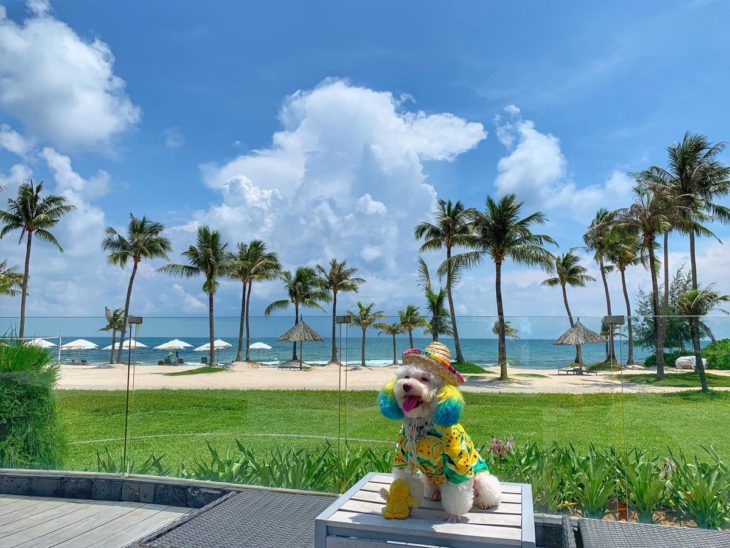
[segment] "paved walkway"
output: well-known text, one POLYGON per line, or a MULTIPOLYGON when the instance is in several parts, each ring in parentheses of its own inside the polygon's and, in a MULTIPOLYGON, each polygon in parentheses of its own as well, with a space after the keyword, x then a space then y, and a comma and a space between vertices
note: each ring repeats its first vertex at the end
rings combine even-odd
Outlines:
POLYGON ((0 544, 3 548, 18 547, 81 547, 96 546, 108 548, 123 547, 176 520, 192 510, 187 508, 128 502, 115 502, 9 495, 0 494, 0 544))

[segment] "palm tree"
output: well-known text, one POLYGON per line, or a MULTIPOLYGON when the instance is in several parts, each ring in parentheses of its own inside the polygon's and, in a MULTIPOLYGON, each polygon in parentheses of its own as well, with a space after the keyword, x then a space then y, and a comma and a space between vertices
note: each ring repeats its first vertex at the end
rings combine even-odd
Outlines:
MULTIPOLYGON (((269 316, 273 310, 288 308, 289 304, 293 304, 295 312, 294 325, 300 320, 300 308, 312 308, 325 311, 319 302, 329 302, 330 296, 324 282, 311 267, 298 267, 294 274, 290 272, 282 272, 281 277, 289 298, 272 302, 265 310, 265 315, 269 316)), ((296 342, 293 342, 292 360, 297 360, 296 342)))
POLYGON ((235 360, 242 361, 243 355, 244 326, 246 343, 245 361, 250 361, 250 319, 249 315, 252 287, 254 281, 272 280, 279 276, 281 268, 276 252, 268 252, 265 243, 260 240, 254 240, 248 243, 238 243, 236 251, 229 256, 229 264, 228 277, 242 281, 242 293, 237 352, 235 360))
POLYGON ((683 140, 668 147, 668 170, 655 166, 646 171, 651 175, 653 183, 663 186, 673 197, 680 207, 679 211, 683 222, 678 223, 678 228, 689 235, 692 289, 698 289, 698 277, 696 261, 695 240, 696 236, 713 235, 697 229, 695 221, 709 219, 724 222, 730 222, 730 208, 716 202, 716 198, 726 196, 730 191, 730 167, 721 164, 716 157, 725 149, 725 143, 712 144, 705 136, 687 131, 684 136, 683 140))
MULTIPOLYGON (((547 271, 555 276, 542 281, 542 285, 550 287, 561 287, 564 305, 568 316, 570 327, 574 327, 574 323, 568 300, 566 286, 577 287, 585 287, 586 283, 596 280, 587 273, 587 269, 580 264, 580 258, 571 250, 566 253, 555 257, 547 271)), ((576 344, 576 354, 575 363, 582 364, 582 359, 581 346, 576 344)))
POLYGON ((415 227, 415 236, 417 240, 425 240, 420 249, 421 252, 445 249, 446 258, 439 268, 439 274, 446 274, 446 291, 452 327, 456 359, 457 363, 464 363, 464 359, 459 338, 453 299, 453 287, 458 278, 459 272, 451 260, 454 247, 467 247, 471 242, 469 220, 470 211, 459 200, 454 204, 450 201, 439 199, 433 214, 434 223, 422 222, 415 227))
MULTIPOLYGON (((707 392, 708 388, 701 352, 700 333, 700 325, 701 318, 718 308, 721 303, 730 302, 730 296, 721 294, 714 290, 712 284, 706 287, 698 289, 692 289, 680 295, 678 302, 678 311, 682 316, 686 316, 691 325, 692 339, 695 358, 695 367, 700 377, 702 391, 707 392)), ((719 309, 722 312, 727 313, 725 310, 719 309)))
POLYGON ((0 261, 0 295, 9 296, 16 296, 22 290, 23 275, 18 272, 15 266, 7 267, 7 260, 0 261))
POLYGON ((498 359, 500 366, 500 380, 508 380, 504 309, 501 289, 502 267, 505 260, 510 259, 516 263, 547 268, 552 262, 553 256, 543 245, 548 244, 558 245, 549 235, 532 233, 531 226, 544 224, 547 220, 546 216, 540 211, 521 218, 522 202, 518 202, 514 194, 507 194, 497 202, 490 195, 486 199, 486 207, 483 212, 475 211, 471 214, 471 225, 474 233, 472 246, 477 250, 472 252, 465 252, 454 258, 455 263, 460 266, 470 266, 478 264, 488 255, 495 266, 495 289, 499 327, 498 342, 498 359))
POLYGON ((384 313, 381 311, 374 311, 375 302, 365 305, 359 301, 356 303, 358 310, 356 311, 348 311, 348 314, 351 318, 353 323, 359 326, 362 332, 361 347, 361 365, 365 367, 366 361, 365 357, 366 337, 366 330, 380 319, 384 317, 384 313))
POLYGON ((65 197, 56 195, 41 196, 44 187, 42 181, 35 185, 30 181, 19 186, 16 198, 8 200, 8 211, 0 210, 0 238, 15 230, 20 230, 19 245, 26 236, 26 250, 21 292, 20 319, 19 325, 18 338, 23 340, 25 331, 25 319, 26 299, 28 292, 28 283, 30 271, 30 260, 33 240, 34 236, 57 247, 63 253, 63 249, 50 230, 55 227, 62 217, 76 208, 68 203, 65 197))
POLYGON ((205 280, 202 287, 203 291, 208 294, 209 322, 209 361, 210 365, 215 365, 214 330, 214 295, 218 287, 220 277, 227 275, 229 266, 226 250, 228 244, 221 241, 221 235, 218 231, 212 230, 207 226, 199 226, 197 233, 196 244, 191 246, 185 251, 181 255, 187 259, 188 264, 168 264, 158 269, 159 272, 181 277, 189 278, 199 275, 204 276, 205 280))
POLYGON ((625 272, 628 267, 638 265, 641 261, 641 243, 636 231, 624 229, 618 226, 612 226, 606 237, 606 258, 620 273, 622 285, 622 289, 625 302, 628 341, 627 358, 627 365, 634 364, 633 346, 633 334, 631 305, 626 283, 625 272))
MULTIPOLYGON (((602 208, 597 211, 597 212, 587 231, 583 237, 585 248, 593 253, 594 260, 598 264, 604 289, 604 294, 606 302, 607 315, 611 317, 612 313, 611 300, 607 280, 607 274, 612 271, 612 266, 606 263, 605 259, 606 249, 606 245, 605 241, 607 233, 615 219, 615 213, 602 208)), ((610 327, 611 332, 608 338, 606 361, 610 363, 616 361, 612 327, 610 327)))
MULTIPOLYGON (((512 327, 510 321, 504 320, 504 326, 505 336, 514 339, 519 339, 519 334, 516 328, 512 327)), ((499 320, 496 320, 493 325, 491 330, 494 335, 499 335, 499 320)))
POLYGON ((330 363, 338 363, 338 354, 336 342, 337 295, 341 292, 357 292, 360 284, 365 283, 365 279, 353 276, 357 273, 357 268, 352 267, 348 267, 345 260, 338 262, 336 258, 332 258, 327 269, 318 264, 316 268, 319 275, 332 294, 331 352, 330 363))
POLYGON ((398 322, 390 324, 381 322, 374 324, 374 327, 378 329, 383 333, 390 335, 392 337, 393 353, 393 362, 396 366, 398 364, 397 353, 396 336, 404 332, 403 326, 398 322))
POLYGON ((138 218, 131 213, 126 236, 118 232, 111 226, 106 228, 106 236, 102 243, 102 249, 108 252, 107 260, 109 264, 116 265, 124 269, 129 261, 133 262, 129 280, 125 301, 120 344, 118 350, 117 361, 122 362, 122 349, 125 339, 127 323, 134 281, 139 265, 143 259, 161 258, 168 259, 167 253, 172 249, 169 239, 161 235, 165 227, 160 223, 149 220, 146 216, 138 218))
POLYGON ((116 332, 122 330, 124 325, 124 312, 120 307, 112 310, 105 306, 105 317, 107 324, 99 330, 103 331, 112 331, 112 340, 109 363, 114 364, 114 355, 116 348, 116 332))
POLYGON ((426 318, 421 315, 418 307, 413 305, 407 305, 405 309, 399 311, 399 323, 408 334, 409 336, 409 348, 414 348, 413 334, 413 330, 428 325, 426 318))
MULTIPOLYGON (((662 313, 659 302, 659 293, 657 277, 658 267, 657 260, 655 256, 656 240, 657 235, 671 229, 671 223, 668 216, 667 198, 659 189, 639 184, 634 188, 635 202, 629 207, 616 211, 614 218, 618 226, 631 231, 636 231, 641 240, 641 255, 648 267, 651 276, 652 290, 652 305, 654 316, 655 346, 657 369, 657 379, 664 379, 664 333, 662 327, 662 313)), ((641 180, 641 176, 637 174, 637 180, 641 180)))
POLYGON ((431 318, 425 326, 425 332, 431 335, 433 341, 438 341, 440 335, 452 335, 451 323, 449 314, 445 307, 446 297, 446 291, 440 287, 438 291, 434 291, 431 281, 429 269, 425 261, 419 256, 419 284, 424 290, 426 301, 426 308, 430 314, 431 318))

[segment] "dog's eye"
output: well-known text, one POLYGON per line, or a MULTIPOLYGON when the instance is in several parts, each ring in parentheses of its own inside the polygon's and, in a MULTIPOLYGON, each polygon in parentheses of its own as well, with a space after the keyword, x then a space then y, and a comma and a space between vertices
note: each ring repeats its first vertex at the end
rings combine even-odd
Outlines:
POLYGON ((421 381, 424 382, 429 382, 429 378, 424 376, 424 377, 421 378, 421 381))
POLYGON ((409 375, 405 375, 404 377, 405 379, 409 379, 411 377, 409 375))

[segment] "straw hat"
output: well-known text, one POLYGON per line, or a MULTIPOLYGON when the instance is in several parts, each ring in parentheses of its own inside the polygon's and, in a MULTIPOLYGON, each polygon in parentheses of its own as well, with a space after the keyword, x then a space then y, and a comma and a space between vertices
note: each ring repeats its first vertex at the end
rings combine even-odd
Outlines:
POLYGON ((445 382, 452 385, 458 385, 463 384, 464 380, 460 373, 451 365, 451 358, 449 349, 443 344, 435 340, 427 346, 423 351, 414 348, 406 350, 403 354, 402 362, 407 365, 409 364, 420 366, 438 376, 445 382))

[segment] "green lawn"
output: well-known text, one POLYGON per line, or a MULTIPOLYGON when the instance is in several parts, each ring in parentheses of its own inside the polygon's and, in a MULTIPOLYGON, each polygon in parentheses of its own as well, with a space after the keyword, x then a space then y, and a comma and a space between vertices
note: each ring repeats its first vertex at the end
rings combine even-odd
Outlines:
POLYGON ((170 376, 182 376, 202 374, 222 372, 227 370, 221 367, 203 366, 194 369, 190 369, 171 373, 166 373, 163 375, 170 376))
MULTIPOLYGON (((643 374, 616 376, 616 378, 626 382, 638 384, 650 384, 658 386, 679 387, 700 387, 700 382, 698 374, 694 372, 689 372, 685 373, 674 373, 666 374, 663 380, 657 380, 655 374, 643 374)), ((710 373, 706 373, 707 380, 709 387, 730 387, 730 376, 714 375, 710 373)))
MULTIPOLYGON (((173 467, 207 454, 206 441, 223 450, 236 440, 263 449, 286 445, 303 446, 322 442, 321 436, 336 438, 339 422, 349 438, 390 443, 395 441, 400 424, 381 417, 375 405, 376 392, 350 392, 339 397, 337 391, 155 390, 141 390, 131 394, 129 428, 131 439, 130 455, 139 463, 151 454, 164 455, 166 463, 173 467), (340 417, 337 412, 338 402, 343 410, 340 417)), ((546 446, 553 442, 573 444, 584 449, 591 443, 598 445, 636 446, 665 454, 668 447, 692 452, 700 450, 700 446, 713 444, 720 455, 730 461, 730 439, 727 435, 727 426, 730 422, 730 393, 709 393, 688 392, 676 394, 602 394, 580 395, 546 394, 465 394, 467 405, 462 422, 478 444, 486 444, 493 435, 502 438, 512 436, 518 444, 531 440, 546 446)), ((125 396, 123 391, 64 391, 57 391, 63 423, 70 446, 65 469, 92 469, 96 467, 96 451, 106 448, 119 456, 123 433, 125 396)))

